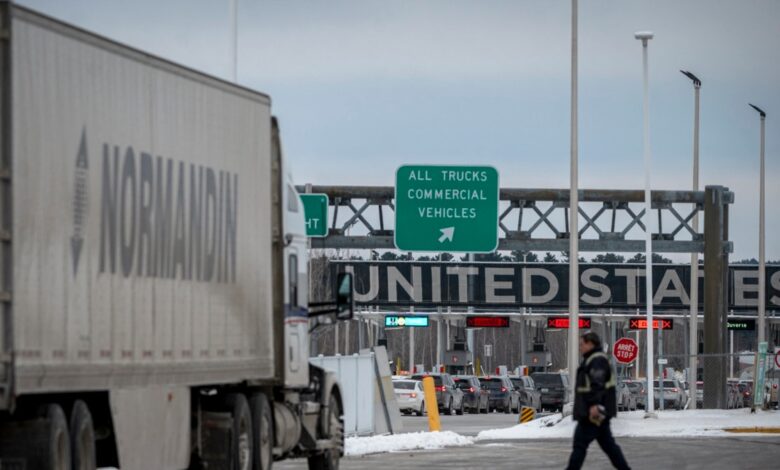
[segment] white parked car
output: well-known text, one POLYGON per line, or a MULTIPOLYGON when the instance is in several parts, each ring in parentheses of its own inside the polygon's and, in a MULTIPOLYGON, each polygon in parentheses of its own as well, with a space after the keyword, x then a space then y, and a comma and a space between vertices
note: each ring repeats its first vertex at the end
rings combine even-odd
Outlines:
MULTIPOLYGON (((663 379, 663 391, 664 409, 675 409, 680 410, 684 407, 687 400, 684 389, 677 379, 663 379)), ((654 380, 654 391, 656 408, 660 408, 660 397, 659 380, 654 380)))
POLYGON ((424 394, 421 382, 416 380, 393 380, 394 391, 399 408, 402 413, 407 414, 414 413, 421 417, 425 412, 424 394))

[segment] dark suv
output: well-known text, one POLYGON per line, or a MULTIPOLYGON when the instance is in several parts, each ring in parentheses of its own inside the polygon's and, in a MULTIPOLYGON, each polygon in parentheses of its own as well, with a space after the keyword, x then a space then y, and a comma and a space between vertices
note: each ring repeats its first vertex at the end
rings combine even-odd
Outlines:
POLYGON ((489 392, 483 389, 478 378, 474 376, 461 375, 453 377, 458 387, 463 393, 464 406, 468 409, 470 413, 487 413, 489 409, 489 392))
POLYGON ((519 392, 516 391, 514 386, 507 376, 494 376, 492 377, 480 377, 480 382, 483 388, 489 392, 489 404, 490 410, 499 410, 509 414, 514 410, 519 411, 519 392))
POLYGON ((548 373, 536 372, 531 375, 537 389, 541 394, 541 405, 543 409, 548 408, 559 411, 563 409, 563 405, 569 401, 569 378, 567 374, 561 373, 548 373))
POLYGON ((535 387, 533 379, 528 376, 510 376, 509 378, 519 392, 520 396, 521 405, 531 407, 540 412, 541 410, 541 394, 535 387))
POLYGON ((439 410, 445 414, 452 415, 453 411, 460 415, 464 414, 464 406, 463 393, 456 385, 452 377, 446 373, 432 373, 428 374, 417 374, 412 376, 412 380, 418 380, 422 381, 424 377, 429 377, 433 378, 436 392, 436 397, 439 410))

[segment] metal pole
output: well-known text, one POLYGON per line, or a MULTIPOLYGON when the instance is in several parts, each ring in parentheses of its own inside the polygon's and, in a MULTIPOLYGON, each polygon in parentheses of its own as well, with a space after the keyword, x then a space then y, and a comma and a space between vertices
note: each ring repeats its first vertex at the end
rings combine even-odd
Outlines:
POLYGON ((652 206, 651 201, 650 179, 651 163, 649 132, 649 104, 648 61, 648 41, 653 38, 653 34, 649 32, 637 32, 634 37, 642 41, 643 53, 643 146, 645 173, 645 213, 643 218, 645 223, 646 260, 645 265, 647 324, 647 368, 648 394, 647 413, 652 414, 654 410, 653 377, 654 366, 653 361, 653 300, 652 277, 652 232, 650 228, 652 206))
MULTIPOLYGON (((523 315, 520 322, 520 340, 519 344, 520 348, 520 365, 527 365, 527 355, 528 345, 527 321, 525 315, 523 315)), ((523 313, 525 314, 525 307, 523 307, 523 313)))
POLYGON ((703 408, 712 409, 725 409, 726 403, 725 387, 728 369, 725 358, 728 347, 727 327, 728 285, 728 256, 724 248, 724 241, 728 239, 728 206, 726 200, 726 188, 718 186, 705 186, 704 233, 705 237, 704 256, 704 316, 703 320, 704 344, 704 354, 716 356, 703 362, 704 401, 703 408))
POLYGON ((759 343, 766 341, 766 325, 765 314, 766 307, 765 303, 766 297, 766 279, 765 266, 766 262, 765 251, 765 114, 761 118, 761 128, 760 132, 761 136, 760 153, 760 198, 759 217, 760 221, 759 226, 759 310, 758 314, 759 324, 759 343))
POLYGON ((436 322, 437 328, 437 343, 436 361, 439 366, 444 364, 443 358, 442 341, 442 325, 441 306, 437 309, 439 314, 438 318, 436 322))
POLYGON ((577 81, 578 73, 578 0, 572 0, 571 35, 571 89, 570 168, 570 187, 569 228, 570 251, 569 256, 569 305, 568 356, 569 381, 572 388, 570 395, 573 400, 576 383, 576 373, 579 360, 579 299, 578 232, 578 85, 577 81))
POLYGON ((364 347, 364 320, 362 317, 358 317, 357 321, 358 335, 358 351, 362 350, 364 347))
MULTIPOLYGON (((520 341, 520 365, 527 365, 528 338, 527 329, 527 321, 526 316, 527 310, 525 306, 522 309, 522 314, 520 325, 520 332, 521 336, 520 341)), ((525 267, 527 262, 527 253, 523 253, 523 267, 525 267)))
POLYGON ((230 53, 231 59, 231 78, 233 82, 237 82, 237 53, 238 17, 238 0, 229 0, 230 15, 231 21, 231 41, 230 39, 231 49, 230 53))
POLYGON ((730 355, 729 357, 730 369, 729 378, 734 377, 734 331, 730 329, 729 333, 730 337, 730 355))
MULTIPOLYGON (((635 377, 638 380, 640 376, 640 362, 642 362, 638 359, 634 361, 635 377)), ((635 330, 636 336, 636 340, 638 346, 639 344, 640 332, 639 330, 635 330)))
MULTIPOLYGON (((697 253, 691 253, 691 281, 690 304, 689 309, 690 313, 688 330, 689 336, 689 375, 688 379, 690 394, 692 398, 696 396, 697 383, 696 382, 698 363, 697 359, 698 347, 698 264, 699 257, 697 253)), ((686 71, 680 71, 693 81, 695 93, 694 114, 693 159, 693 191, 698 191, 699 185, 699 128, 700 92, 701 82, 693 73, 686 71)), ((692 221, 693 232, 698 233, 699 227, 698 210, 692 221)), ((691 399, 689 409, 696 409, 696 399, 691 399)))
MULTIPOLYGON (((613 349, 616 342, 616 325, 613 317, 612 316, 612 309, 610 309, 610 322, 609 320, 610 328, 610 337, 609 350, 613 349)), ((614 368, 617 365, 615 361, 614 355, 610 353, 609 356, 614 368)))
POLYGON ((446 328, 446 335, 445 333, 446 340, 445 347, 445 351, 449 351, 451 348, 451 333, 449 316, 451 313, 451 307, 447 307, 447 311, 448 315, 446 323, 445 322, 446 328))
POLYGON ((664 375, 663 371, 665 366, 659 362, 663 355, 663 331, 659 321, 658 336, 658 356, 659 360, 658 369, 659 393, 660 394, 659 398, 660 410, 663 411, 665 407, 664 398, 664 375))
MULTIPOLYGON (((414 327, 407 327, 409 331, 409 371, 413 374, 419 371, 415 371, 415 348, 414 327)), ((414 307, 410 307, 410 314, 414 314, 414 307)), ((418 372, 423 372, 422 370, 418 372)))
POLYGON ((766 113, 761 109, 751 104, 749 105, 760 113, 760 179, 759 190, 760 194, 759 203, 759 259, 758 282, 759 289, 758 296, 758 343, 764 342, 766 337, 765 326, 765 300, 766 294, 765 277, 765 125, 766 113))
MULTIPOLYGON (((470 317, 474 310, 472 305, 474 297, 474 284, 470 278, 468 280, 468 296, 469 304, 467 308, 467 312, 470 317)), ((466 337, 468 349, 474 354, 474 329, 466 329, 466 337)), ((474 254, 469 252, 468 257, 468 262, 473 264, 474 260, 474 254)), ((464 320, 464 329, 466 324, 464 320)))
POLYGON ((409 370, 412 374, 416 373, 415 368, 415 364, 414 357, 415 353, 414 336, 414 328, 409 326, 409 370))

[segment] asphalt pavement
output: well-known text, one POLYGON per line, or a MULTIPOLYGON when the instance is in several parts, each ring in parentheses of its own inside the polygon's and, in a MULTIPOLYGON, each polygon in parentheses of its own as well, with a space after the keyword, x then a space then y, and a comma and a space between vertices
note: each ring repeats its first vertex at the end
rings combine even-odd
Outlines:
MULTIPOLYGON (((396 470, 488 468, 494 470, 527 468, 532 469, 560 469, 566 467, 571 447, 571 440, 523 440, 482 442, 466 447, 447 448, 442 450, 389 453, 342 459, 340 468, 344 470, 396 470)), ((776 468, 780 457, 780 437, 735 436, 724 438, 621 438, 617 439, 631 467, 636 470, 699 469, 716 470, 767 469, 776 468)), ((584 469, 606 469, 612 467, 595 442, 589 450, 584 469)), ((281 470, 302 470, 307 468, 305 461, 289 461, 275 464, 274 468, 281 470)))
MULTIPOLYGON (((481 441, 471 446, 428 451, 398 452, 343 458, 340 467, 345 470, 398 470, 484 468, 495 470, 524 468, 539 469, 565 468, 571 449, 571 439, 546 439, 542 440, 515 440, 481 441)), ((680 437, 658 438, 617 438, 630 464, 635 469, 661 470, 704 469, 775 469, 780 459, 780 436, 754 436, 736 435, 731 437, 684 438, 680 437)), ((441 416, 442 429, 468 436, 475 436, 482 430, 509 427, 517 423, 519 418, 517 414, 492 413, 485 415, 441 416)), ((589 451, 585 469, 612 468, 609 462, 595 442, 589 451)), ((428 417, 403 416, 401 420, 403 428, 400 432, 428 431, 428 417)), ((279 470, 302 470, 308 468, 304 459, 276 463, 273 467, 279 470)))

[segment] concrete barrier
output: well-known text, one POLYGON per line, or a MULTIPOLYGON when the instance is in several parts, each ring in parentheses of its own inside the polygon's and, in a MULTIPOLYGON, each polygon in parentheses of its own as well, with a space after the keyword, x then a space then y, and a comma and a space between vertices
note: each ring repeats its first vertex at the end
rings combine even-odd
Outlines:
POLYGON ((352 356, 320 356, 309 359, 311 363, 336 374, 340 383, 344 408, 344 433, 348 436, 381 434, 398 432, 402 427, 400 413, 393 389, 392 378, 384 347, 378 347, 373 350, 364 350, 352 356))

